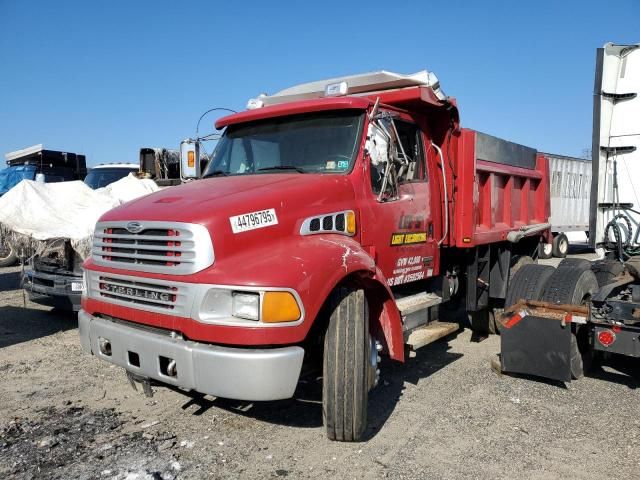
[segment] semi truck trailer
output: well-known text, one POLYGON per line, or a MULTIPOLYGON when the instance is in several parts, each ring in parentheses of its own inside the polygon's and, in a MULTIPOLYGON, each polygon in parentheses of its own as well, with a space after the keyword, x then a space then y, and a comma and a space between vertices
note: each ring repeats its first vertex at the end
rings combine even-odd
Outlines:
MULTIPOLYGON (((141 198, 104 214, 96 225, 92 255, 83 265, 86 287, 79 316, 79 336, 84 351, 127 370, 128 377, 148 387, 150 380, 219 397, 253 401, 282 400, 293 396, 304 365, 321 365, 323 382, 323 418, 328 438, 351 442, 361 438, 366 428, 368 393, 378 384, 380 355, 402 363, 407 352, 457 331, 461 326, 438 315, 438 305, 465 305, 472 329, 483 334, 497 329, 495 313, 502 310, 513 273, 534 260, 542 243, 550 243, 548 160, 534 149, 461 127, 456 99, 445 95, 435 74, 425 71, 409 76, 382 71, 302 84, 248 101, 248 110, 218 119, 215 125, 224 132, 199 180, 141 198)), ((185 161, 195 165, 193 153, 185 161)))
POLYGON ((570 245, 568 233, 578 232, 587 234, 589 230, 590 213, 590 201, 592 166, 591 160, 555 154, 543 153, 549 162, 550 178, 550 194, 551 214, 550 218, 552 237, 552 243, 543 245, 538 257, 547 259, 553 257, 564 258, 568 255, 570 245))
POLYGON ((529 374, 565 382, 582 377, 597 361, 609 354, 640 358, 640 197, 640 180, 638 176, 640 161, 640 91, 640 45, 618 45, 609 43, 597 50, 595 73, 591 192, 589 216, 589 240, 592 247, 601 248, 606 252, 605 258, 594 262, 574 258, 563 260, 557 269, 541 265, 526 265, 514 275, 506 297, 507 308, 500 320, 501 344, 500 368, 505 372, 529 374))

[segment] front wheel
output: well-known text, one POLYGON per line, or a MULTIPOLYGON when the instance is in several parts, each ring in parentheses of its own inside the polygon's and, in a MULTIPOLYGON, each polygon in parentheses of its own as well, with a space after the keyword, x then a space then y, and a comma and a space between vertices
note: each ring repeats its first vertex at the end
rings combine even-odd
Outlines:
POLYGON ((324 343, 323 372, 323 422, 329 439, 340 441, 357 441, 361 439, 366 429, 368 401, 368 393, 375 383, 376 375, 377 351, 369 333, 369 314, 367 301, 363 290, 347 287, 339 287, 331 296, 331 313, 324 343))

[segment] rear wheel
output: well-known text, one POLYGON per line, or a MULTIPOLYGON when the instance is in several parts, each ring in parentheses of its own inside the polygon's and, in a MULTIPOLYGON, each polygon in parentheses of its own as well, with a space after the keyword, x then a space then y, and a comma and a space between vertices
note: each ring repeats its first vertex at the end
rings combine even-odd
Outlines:
POLYGON ((569 248, 569 242, 567 237, 563 232, 554 237, 552 245, 552 253, 554 257, 561 258, 565 258, 568 252, 569 248))
MULTIPOLYGON (((541 300, 558 304, 587 305, 591 296, 598 290, 598 283, 594 274, 591 269, 583 269, 579 267, 561 266, 554 273, 550 279, 541 300)), ((574 330, 572 334, 570 347, 571 361, 571 374, 573 379, 580 379, 591 365, 593 358, 593 353, 588 341, 588 331, 586 325, 574 325, 574 330)))
POLYGON ((553 252, 552 248, 553 248, 552 244, 551 244, 544 242, 539 244, 538 249, 538 258, 541 259, 549 259, 553 257, 553 252))
POLYGON ((505 301, 505 307, 509 307, 521 300, 540 300, 548 282, 549 278, 553 275, 556 269, 548 265, 530 264, 524 266, 515 274, 510 282, 505 301))
POLYGON ((583 258, 565 258, 558 264, 558 268, 567 267, 576 268, 582 270, 587 270, 592 268, 592 262, 583 258))
MULTIPOLYGON (((498 323, 504 308, 490 308, 476 312, 472 312, 468 313, 468 319, 471 330, 482 335, 491 334, 499 334, 498 323)), ((509 273, 509 285, 511 284, 516 273, 524 267, 530 265, 534 264, 533 258, 526 255, 513 255, 509 273)))
POLYGON ((329 439, 341 441, 359 441, 366 430, 367 417, 368 392, 375 382, 377 354, 369 332, 369 315, 367 301, 363 290, 346 287, 340 287, 331 296, 331 313, 324 344, 323 377, 323 422, 329 439))
POLYGON ((605 259, 592 262, 591 269, 594 273, 600 287, 611 283, 614 278, 621 274, 624 270, 624 265, 619 261, 611 259, 605 259))
POLYGON ((18 259, 16 251, 13 247, 9 242, 5 240, 0 238, 0 267, 6 267, 14 265, 18 259))

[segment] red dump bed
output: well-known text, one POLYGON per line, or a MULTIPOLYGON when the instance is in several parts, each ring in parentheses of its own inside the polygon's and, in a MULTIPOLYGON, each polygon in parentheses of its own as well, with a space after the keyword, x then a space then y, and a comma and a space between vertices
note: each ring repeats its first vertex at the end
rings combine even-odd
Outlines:
POLYGON ((550 216, 548 160, 533 149, 468 129, 462 129, 459 138, 452 145, 457 151, 455 155, 453 179, 449 178, 447 183, 455 188, 448 195, 452 231, 449 237, 449 246, 466 247, 506 240, 509 232, 547 224, 550 216))

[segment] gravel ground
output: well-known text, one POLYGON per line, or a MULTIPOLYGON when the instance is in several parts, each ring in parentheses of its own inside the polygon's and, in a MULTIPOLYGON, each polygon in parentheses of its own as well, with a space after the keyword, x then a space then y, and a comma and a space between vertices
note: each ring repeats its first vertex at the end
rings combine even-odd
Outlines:
POLYGON ((17 290, 18 269, 0 269, 0 478, 92 478, 119 479, 224 478, 455 478, 638 478, 640 433, 638 391, 640 372, 636 361, 612 359, 589 377, 567 385, 495 374, 488 365, 500 348, 497 336, 475 343, 467 330, 423 348, 404 365, 383 361, 381 385, 370 395, 370 425, 365 442, 350 444, 330 442, 323 436, 319 381, 313 378, 301 384, 294 400, 252 404, 222 400, 157 386, 151 399, 130 388, 123 371, 83 354, 78 343, 76 317, 28 303, 24 309, 21 290, 17 290))

